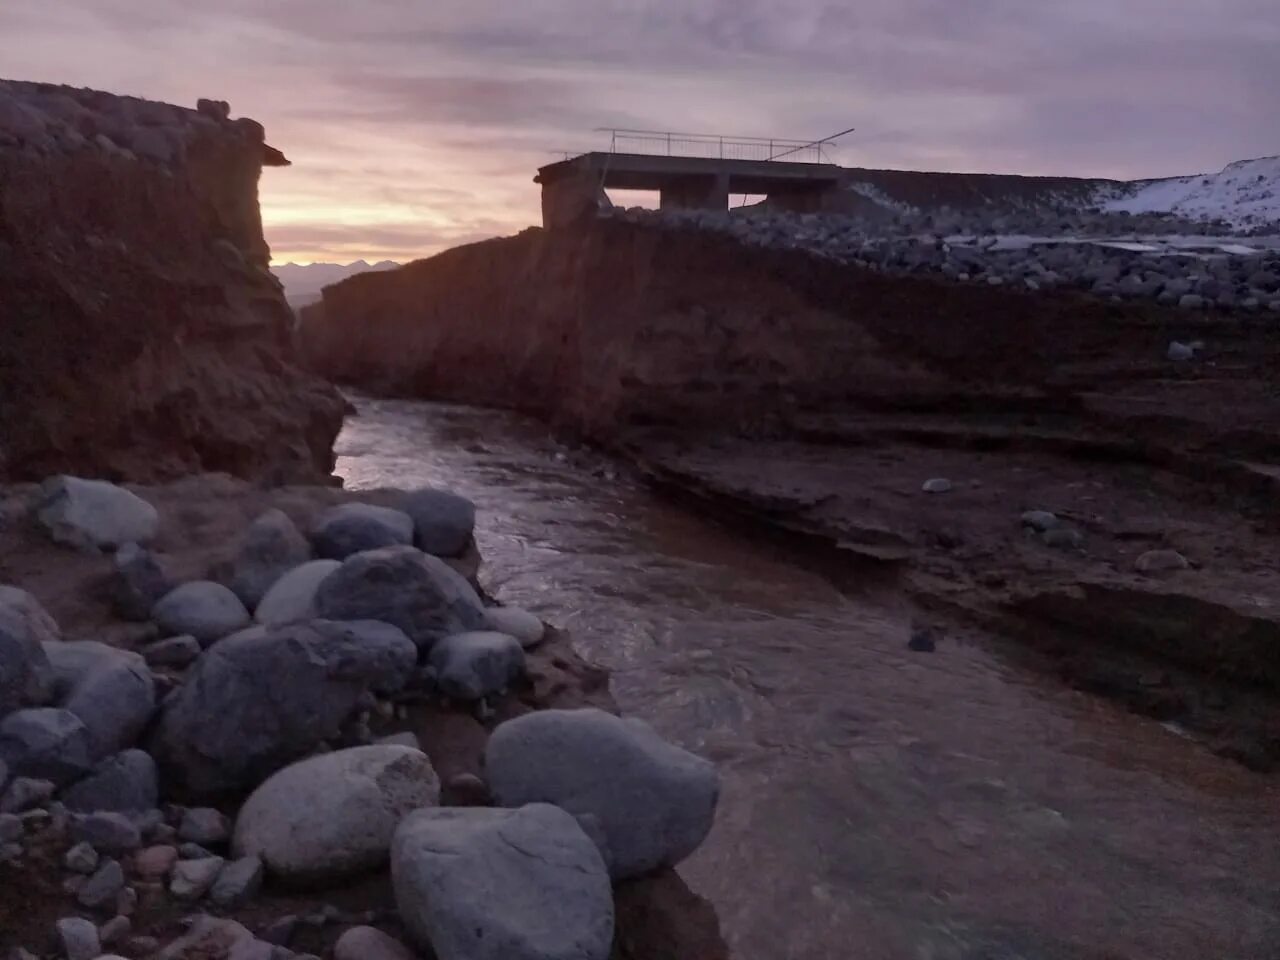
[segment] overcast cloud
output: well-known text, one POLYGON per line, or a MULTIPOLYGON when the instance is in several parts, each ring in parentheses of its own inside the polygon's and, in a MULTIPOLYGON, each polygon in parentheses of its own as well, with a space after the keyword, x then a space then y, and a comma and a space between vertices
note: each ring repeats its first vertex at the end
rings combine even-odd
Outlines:
POLYGON ((564 154, 607 144, 594 127, 623 126, 811 139, 857 125, 835 156, 850 165, 1137 178, 1215 170, 1236 159, 1280 153, 1280 1, 1267 0, 588 0, 63 0, 41 3, 0 1, 0 76, 70 83, 189 104, 202 95, 228 99, 235 114, 256 117, 295 166, 266 173, 261 192, 269 239, 278 259, 408 258, 481 236, 512 232, 539 220, 535 168, 564 154))

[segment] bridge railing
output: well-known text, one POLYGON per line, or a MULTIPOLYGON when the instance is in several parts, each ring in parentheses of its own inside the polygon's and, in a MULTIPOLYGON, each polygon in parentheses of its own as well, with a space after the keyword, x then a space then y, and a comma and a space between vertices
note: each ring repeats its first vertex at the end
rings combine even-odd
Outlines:
POLYGON ((740 137, 732 137, 717 135, 619 129, 608 128, 598 131, 610 134, 610 152, 664 156, 764 161, 779 160, 789 162, 832 163, 823 150, 828 141, 807 141, 787 139, 740 137))

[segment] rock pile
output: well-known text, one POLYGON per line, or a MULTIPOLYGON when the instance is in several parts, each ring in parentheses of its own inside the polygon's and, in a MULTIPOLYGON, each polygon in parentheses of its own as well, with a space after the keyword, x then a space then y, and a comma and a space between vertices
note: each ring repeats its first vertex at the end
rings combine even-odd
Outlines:
MULTIPOLYGON (((253 930, 233 920, 200 915, 183 936, 164 946, 138 926, 158 909, 261 912, 261 888, 338 888, 365 873, 389 868, 400 917, 390 927, 442 960, 607 960, 614 938, 613 882, 652 873, 688 857, 711 827, 719 785, 712 765, 660 739, 649 727, 596 710, 542 710, 503 720, 488 741, 486 781, 472 772, 450 776, 446 790, 422 744, 408 730, 374 743, 369 716, 397 716, 405 703, 423 701, 489 716, 506 690, 527 683, 526 651, 545 641, 545 625, 526 611, 493 607, 452 565, 473 551, 474 506, 440 490, 403 496, 403 509, 359 502, 322 513, 305 533, 280 509, 250 523, 229 564, 211 564, 210 579, 170 580, 166 558, 114 534, 128 517, 156 514, 137 530, 148 540, 165 519, 141 499, 104 483, 66 479, 60 490, 93 490, 95 510, 39 514, 49 538, 81 551, 117 550, 101 562, 133 620, 149 600, 150 641, 138 653, 90 640, 63 640, 56 622, 29 592, 0 586, 0 859, 61 872, 69 909, 56 926, 60 951, 70 960, 116 950, 128 957, 288 960, 286 919, 253 930)), ((407 958, 412 950, 382 930, 356 925, 338 940, 334 956, 407 958)))
POLYGON ((1167 218, 1075 214, 1057 221, 1024 223, 993 215, 979 221, 903 216, 890 222, 840 214, 801 214, 751 208, 730 213, 677 210, 657 211, 638 209, 614 211, 613 215, 634 222, 725 233, 748 245, 785 249, 800 249, 869 269, 902 274, 937 275, 951 280, 1026 290, 1071 290, 1114 300, 1147 300, 1184 309, 1280 313, 1280 234, 1247 243, 1227 238, 1165 236, 1188 224, 1166 222, 1167 218))

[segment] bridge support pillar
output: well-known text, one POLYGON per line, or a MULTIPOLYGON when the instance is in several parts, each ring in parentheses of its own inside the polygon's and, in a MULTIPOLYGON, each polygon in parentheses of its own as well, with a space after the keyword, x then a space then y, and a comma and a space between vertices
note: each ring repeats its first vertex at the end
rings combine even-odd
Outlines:
POLYGON ((612 205, 603 188, 597 175, 588 172, 542 183, 541 200, 544 227, 549 228, 567 225, 587 216, 593 216, 602 209, 608 210, 612 205))
POLYGON ((722 211, 728 210, 729 188, 729 177, 724 174, 719 175, 691 176, 673 177, 665 180, 660 191, 660 208, 664 210, 673 209, 692 209, 722 211))

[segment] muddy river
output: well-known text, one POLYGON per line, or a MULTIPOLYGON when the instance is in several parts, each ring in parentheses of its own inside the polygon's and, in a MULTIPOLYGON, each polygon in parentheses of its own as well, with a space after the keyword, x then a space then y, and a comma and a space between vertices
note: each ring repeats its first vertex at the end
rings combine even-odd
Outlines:
POLYGON ((1023 671, 1001 659, 1002 640, 950 628, 932 653, 912 652, 907 643, 915 611, 886 584, 830 575, 766 542, 728 529, 580 462, 533 422, 492 410, 357 398, 360 410, 340 436, 338 470, 351 489, 432 484, 458 490, 478 503, 482 579, 494 594, 571 630, 581 653, 612 670, 612 689, 623 710, 719 764, 724 786, 715 830, 680 872, 718 911, 726 939, 739 960, 902 957, 917 960, 1280 958, 1280 791, 1273 781, 1211 755, 1173 730, 1023 671))

